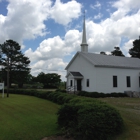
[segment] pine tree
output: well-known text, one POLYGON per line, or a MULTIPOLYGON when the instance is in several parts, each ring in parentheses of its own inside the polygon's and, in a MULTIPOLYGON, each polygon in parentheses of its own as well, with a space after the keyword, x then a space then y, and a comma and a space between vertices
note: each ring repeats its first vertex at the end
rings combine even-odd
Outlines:
POLYGON ((22 54, 20 45, 16 42, 12 40, 7 40, 2 44, 0 44, 0 64, 2 68, 1 71, 1 77, 7 84, 7 97, 9 97, 9 87, 11 84, 11 82, 13 82, 17 81, 19 83, 23 83, 23 82, 28 74, 29 74, 30 70, 30 68, 28 68, 30 61, 28 57, 24 56, 24 54, 22 54), (7 78, 7 83, 6 80, 6 76, 7 78), (7 73, 7 77, 6 75, 7 73))

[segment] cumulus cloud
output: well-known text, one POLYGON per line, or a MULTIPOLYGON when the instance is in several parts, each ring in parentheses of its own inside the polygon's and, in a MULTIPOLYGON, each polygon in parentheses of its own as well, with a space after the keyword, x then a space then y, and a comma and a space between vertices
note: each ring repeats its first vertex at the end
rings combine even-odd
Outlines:
POLYGON ((110 27, 109 25, 104 23, 105 21, 100 24, 95 23, 92 21, 87 21, 87 25, 86 23, 87 29, 87 35, 89 47, 89 51, 93 52, 97 52, 99 53, 101 51, 110 51, 112 47, 113 48, 116 45, 118 45, 120 41, 120 37, 118 36, 112 36, 112 34, 108 34, 110 33, 108 31, 110 27))
POLYGON ((87 35, 89 46, 89 50, 93 52, 107 51, 111 51, 115 46, 120 46, 121 44, 121 40, 123 37, 127 37, 128 38, 128 42, 127 42, 122 46, 121 47, 124 52, 128 57, 128 52, 131 47, 132 49, 132 40, 134 40, 137 38, 138 38, 140 31, 139 22, 140 24, 140 10, 138 10, 135 12, 133 12, 133 10, 138 8, 140 4, 140 1, 138 0, 133 0, 135 1, 129 0, 130 1, 124 0, 119 0, 121 1, 114 2, 112 5, 112 6, 117 8, 117 10, 112 13, 109 18, 106 19, 101 21, 100 23, 96 23, 91 20, 88 20, 86 24, 87 26, 87 35), (136 2, 137 3, 132 6, 130 5, 134 2, 136 2))
POLYGON ((8 2, 7 11, 8 11, 6 16, 0 15, 0 28, 1 32, 0 37, 0 43, 2 43, 7 39, 12 39, 18 42, 22 45, 23 41, 24 40, 29 39, 27 40, 34 39, 39 36, 43 36, 47 34, 47 28, 44 22, 44 21, 49 19, 50 18, 54 19, 57 23, 64 25, 66 25, 74 19, 79 17, 81 12, 81 4, 75 1, 71 1, 66 3, 62 3, 60 0, 56 0, 55 4, 53 6, 52 4, 52 0, 19 0, 8 0, 9 4, 8 2))
POLYGON ((7 15, 6 17, 0 18, 0 28, 2 32, 1 34, 0 37, 0 42, 2 42, 7 39, 12 39, 19 42, 21 45, 24 39, 33 39, 37 37, 35 36, 42 36, 46 34, 44 20, 46 20, 48 16, 48 12, 51 6, 51 1, 49 0, 39 0, 41 1, 36 0, 32 1, 33 0, 26 0, 22 1, 16 0, 8 0, 9 2, 7 9, 8 10, 7 15), (5 37, 6 38, 1 38, 1 35, 4 35, 5 37))
POLYGON ((98 1, 97 0, 95 5, 91 5, 89 6, 93 9, 99 8, 100 10, 101 6, 101 3, 98 1))
POLYGON ((124 17, 126 15, 130 13, 128 12, 133 12, 131 13, 136 12, 138 11, 136 10, 139 10, 140 1, 138 0, 119 0, 115 2, 114 2, 112 6, 113 7, 118 9, 112 14, 111 18, 114 18, 112 19, 117 20, 124 17))
POLYGON ((94 19, 101 19, 103 15, 104 14, 98 13, 98 15, 96 15, 95 14, 94 19))
POLYGON ((64 80, 65 80, 65 78, 66 72, 64 70, 67 64, 68 63, 64 63, 63 60, 64 59, 58 58, 53 58, 46 61, 47 60, 40 60, 36 62, 38 63, 36 63, 31 66, 32 70, 32 71, 31 73, 36 76, 41 72, 48 73, 57 73, 61 75, 61 79, 64 80))
POLYGON ((67 63, 64 63, 62 59, 60 58, 53 58, 46 61, 47 60, 40 60, 36 62, 38 63, 33 64, 32 67, 34 69, 45 69, 47 71, 53 71, 64 70, 65 67, 67 63), (59 70, 58 68, 59 66, 59 70))
POLYGON ((62 51, 64 44, 63 40, 58 36, 57 36, 53 38, 50 38, 46 39, 41 42, 39 47, 33 52, 31 48, 30 48, 26 51, 25 52, 26 55, 29 56, 31 61, 33 62, 41 60, 47 60, 53 58, 51 57, 58 58, 59 58, 63 56, 65 54, 63 54, 64 52, 62 51), (58 52, 62 52, 63 53, 58 53, 58 52))
POLYGON ((31 48, 29 48, 26 52, 25 50, 25 54, 29 57, 32 62, 33 63, 37 61, 44 60, 48 60, 54 58, 62 58, 67 55, 70 55, 74 50, 78 50, 80 45, 81 35, 81 33, 77 30, 69 30, 65 35, 64 39, 60 39, 62 38, 59 36, 54 36, 56 37, 46 39, 42 41, 37 49, 33 52, 31 48))
POLYGON ((130 40, 124 44, 123 48, 122 46, 122 50, 126 55, 126 56, 130 57, 129 50, 131 47, 132 49, 133 43, 134 40, 130 39, 132 40, 130 40))
POLYGON ((54 5, 51 9, 50 11, 51 17, 52 18, 56 21, 54 22, 60 23, 58 24, 66 25, 74 19, 79 17, 81 13, 81 4, 73 0, 74 1, 70 1, 66 3, 62 3, 60 0, 56 0, 55 4, 54 5))
POLYGON ((115 2, 114 2, 112 6, 118 9, 122 9, 122 8, 126 9, 130 9, 131 10, 135 8, 138 8, 139 10, 140 1, 138 0, 119 0, 115 2))

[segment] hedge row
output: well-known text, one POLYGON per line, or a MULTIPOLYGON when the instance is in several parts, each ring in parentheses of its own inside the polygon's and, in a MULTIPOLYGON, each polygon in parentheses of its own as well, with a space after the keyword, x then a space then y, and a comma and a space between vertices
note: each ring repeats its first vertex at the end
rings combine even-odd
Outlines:
POLYGON ((56 91, 55 92, 53 91, 45 91, 31 90, 15 89, 10 89, 9 92, 14 94, 18 94, 27 95, 38 97, 40 98, 49 100, 53 102, 61 105, 65 103, 67 103, 77 95, 72 95, 56 91))
POLYGON ((103 94, 105 93, 91 92, 81 91, 76 95, 82 96, 95 98, 99 98, 110 97, 128 97, 127 94, 123 93, 111 93, 103 94))
POLYGON ((59 110, 58 115, 58 123, 61 128, 67 132, 67 134, 72 135, 77 140, 107 140, 112 138, 116 135, 122 132, 123 128, 123 121, 118 111, 112 107, 108 105, 107 104, 94 99, 90 99, 78 98, 78 97, 73 99, 68 103, 63 105, 61 109, 59 110))
POLYGON ((121 132, 122 132, 123 125, 123 121, 118 111, 112 107, 103 102, 100 101, 92 98, 81 97, 76 95, 72 95, 56 91, 57 92, 50 92, 52 91, 47 92, 34 90, 17 90, 11 89, 9 92, 11 93, 28 95, 35 96, 41 98, 50 100, 54 102, 62 105, 58 112, 58 124, 65 134, 67 134, 72 136, 77 140, 93 140, 91 139, 98 140, 105 140, 110 139, 115 135, 116 135, 121 132))

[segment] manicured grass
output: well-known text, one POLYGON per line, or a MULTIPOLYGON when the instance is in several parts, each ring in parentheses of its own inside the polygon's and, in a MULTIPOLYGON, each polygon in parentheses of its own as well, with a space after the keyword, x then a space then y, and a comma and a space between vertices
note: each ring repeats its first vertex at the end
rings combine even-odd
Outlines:
POLYGON ((124 121, 125 128, 124 132, 115 139, 116 140, 140 140, 140 98, 103 98, 101 99, 100 97, 100 100, 104 101, 118 109, 124 121))
POLYGON ((49 101, 34 97, 30 96, 20 95, 16 95, 10 94, 10 96, 8 99, 7 97, 3 98, 2 99, 0 95, 0 140, 40 140, 44 137, 54 135, 58 132, 57 123, 56 124, 57 119, 57 115, 56 114, 60 106, 49 101))

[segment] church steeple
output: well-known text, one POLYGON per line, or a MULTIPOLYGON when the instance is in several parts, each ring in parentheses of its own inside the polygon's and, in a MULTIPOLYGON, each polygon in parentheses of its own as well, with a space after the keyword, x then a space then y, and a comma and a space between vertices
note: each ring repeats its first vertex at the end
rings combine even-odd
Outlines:
POLYGON ((81 48, 81 52, 88 52, 88 46, 86 38, 86 33, 85 20, 85 13, 84 11, 84 15, 83 28, 83 32, 82 39, 81 48))

